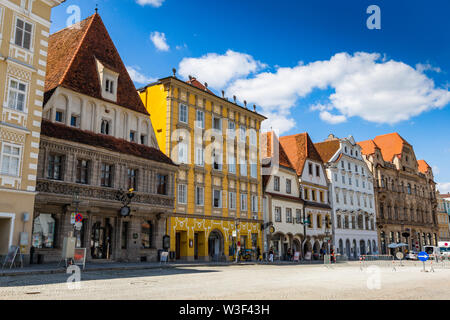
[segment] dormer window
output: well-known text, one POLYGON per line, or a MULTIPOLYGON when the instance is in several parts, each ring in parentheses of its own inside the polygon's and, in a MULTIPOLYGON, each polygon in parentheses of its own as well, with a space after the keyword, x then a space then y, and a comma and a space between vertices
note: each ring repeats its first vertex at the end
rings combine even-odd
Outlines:
POLYGON ((99 60, 96 60, 97 64, 97 69, 99 76, 101 87, 102 88, 101 92, 103 98, 116 102, 117 100, 117 88, 119 73, 112 70, 103 65, 99 60))

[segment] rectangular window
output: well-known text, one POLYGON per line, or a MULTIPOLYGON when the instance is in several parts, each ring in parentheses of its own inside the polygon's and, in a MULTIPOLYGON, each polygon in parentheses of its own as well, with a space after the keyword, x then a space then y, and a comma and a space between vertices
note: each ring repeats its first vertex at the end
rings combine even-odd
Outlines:
POLYGON ((316 165, 316 176, 319 177, 320 177, 320 166, 318 165, 316 165))
POLYGON ((196 205, 199 206, 204 206, 204 188, 202 187, 198 187, 197 185, 196 190, 196 199, 195 197, 196 205))
POLYGON ((286 208, 286 222, 288 223, 292 223, 292 209, 290 208, 286 208))
POLYGON ((305 188, 304 189, 304 198, 305 200, 309 200, 309 189, 305 188))
POLYGON ((240 175, 246 177, 248 175, 247 170, 247 163, 245 159, 241 159, 240 168, 240 175))
POLYGON ((64 122, 64 118, 63 113, 62 111, 56 111, 55 117, 55 121, 58 122, 62 123, 64 122))
POLYGON ((76 182, 82 184, 88 184, 88 176, 89 166, 89 162, 90 161, 78 159, 80 160, 77 160, 76 179, 76 182))
POLYGON ((241 208, 241 211, 247 211, 247 194, 241 194, 240 198, 241 202, 240 200, 241 207, 240 205, 241 208))
POLYGON ((253 129, 251 129, 250 132, 250 145, 255 146, 257 145, 257 135, 255 130, 253 129))
POLYGON ((131 142, 135 142, 136 138, 136 132, 134 131, 130 131, 130 140, 131 142))
POLYGON ((141 135, 140 139, 140 143, 144 145, 147 145, 147 135, 141 135))
POLYGON ((279 192, 280 190, 280 178, 278 176, 274 176, 274 190, 279 192))
POLYGON ((286 193, 291 194, 291 181, 290 179, 286 179, 286 193))
POLYGON ((234 192, 229 192, 229 208, 232 210, 236 210, 236 193, 234 192))
POLYGON ((134 189, 136 192, 137 190, 137 182, 138 170, 134 169, 128 169, 128 189, 134 189))
POLYGON ((80 116, 72 115, 71 118, 71 126, 74 127, 78 128, 80 124, 79 117, 80 116))
POLYGON ((178 203, 182 204, 186 204, 187 202, 187 186, 184 184, 179 184, 178 187, 178 203))
POLYGON ((281 208, 279 207, 275 207, 275 222, 282 222, 281 213, 281 208))
POLYGON ((123 223, 122 221, 122 232, 121 245, 121 249, 127 249, 128 245, 128 234, 129 222, 124 221, 123 223))
POLYGON ((213 117, 213 129, 220 131, 222 131, 222 121, 221 119, 217 117, 213 117))
POLYGON ((167 195, 167 189, 168 176, 166 175, 157 174, 157 194, 162 195, 167 195))
POLYGON ((196 112, 196 127, 202 129, 206 128, 205 127, 204 111, 198 110, 196 112))
POLYGON ((183 123, 188 123, 188 107, 186 105, 182 104, 180 104, 179 109, 179 121, 183 123))
POLYGON ((22 82, 17 81, 19 80, 10 79, 9 87, 8 106, 9 108, 14 109, 19 111, 23 111, 25 110, 26 100, 26 91, 27 85, 22 82))
POLYGON ((256 195, 252 195, 251 199, 252 203, 251 201, 252 211, 253 213, 257 213, 258 211, 258 197, 256 195))
POLYGON ((312 192, 312 200, 315 201, 316 201, 316 190, 311 190, 312 192))
POLYGON ((233 154, 229 154, 228 157, 228 169, 230 173, 236 174, 236 165, 235 156, 233 154))
POLYGON ((239 131, 239 140, 244 143, 246 142, 246 127, 244 126, 240 126, 239 131))
POLYGON ((308 165, 308 169, 309 175, 313 175, 313 166, 310 162, 308 165))
POLYGON ((104 164, 104 162, 101 166, 101 186, 104 187, 112 187, 112 165, 104 164))
POLYGON ((222 204, 222 194, 221 190, 218 190, 214 189, 213 192, 213 207, 216 208, 221 208, 222 204))
POLYGON ((213 168, 215 170, 221 171, 222 169, 222 155, 214 149, 212 150, 213 168))
POLYGON ((19 176, 20 162, 20 147, 4 143, 3 146, 1 158, 1 173, 12 176, 19 176))
POLYGON ((26 22, 18 18, 16 19, 15 38, 15 44, 25 49, 30 50, 31 46, 32 34, 32 28, 33 28, 32 24, 26 22))
POLYGON ((296 209, 296 223, 299 224, 300 224, 301 220, 301 211, 300 209, 296 209))
POLYGON ((142 248, 145 249, 150 249, 152 246, 152 223, 149 221, 144 221, 141 226, 141 230, 142 248))
POLYGON ((196 160, 195 165, 203 167, 204 165, 204 149, 201 147, 196 147, 196 160))
POLYGON ((320 202, 324 202, 324 194, 321 190, 320 193, 320 202))
POLYGON ((188 144, 184 141, 182 141, 178 143, 178 162, 181 164, 188 164, 188 144))
POLYGON ((49 155, 48 166, 48 177, 49 179, 58 180, 62 180, 62 170, 63 156, 50 154, 52 155, 49 155))
POLYGON ((250 166, 250 172, 251 170, 250 174, 252 178, 257 178, 257 164, 255 163, 251 163, 250 166))

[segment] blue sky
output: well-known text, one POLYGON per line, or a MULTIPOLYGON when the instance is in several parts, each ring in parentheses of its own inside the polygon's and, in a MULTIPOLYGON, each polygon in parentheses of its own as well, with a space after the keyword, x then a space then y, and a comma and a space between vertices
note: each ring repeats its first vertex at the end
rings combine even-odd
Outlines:
POLYGON ((65 27, 70 14, 66 11, 70 5, 79 6, 82 19, 94 14, 95 4, 138 88, 157 78, 169 76, 173 67, 177 68, 180 77, 196 76, 217 92, 223 89, 230 98, 234 93, 241 102, 246 100, 257 105, 259 111, 269 116, 266 128, 274 128, 284 135, 307 131, 315 142, 323 141, 331 132, 340 137, 352 134, 357 141, 369 139, 381 134, 397 131, 413 145, 418 159, 425 159, 434 169, 436 181, 442 184, 440 189, 450 193, 450 19, 450 2, 442 0, 427 1, 417 0, 350 0, 346 1, 280 0, 276 2, 265 0, 70 0, 55 9, 52 14, 52 33, 65 27), (369 30, 366 25, 368 6, 376 4, 381 10, 381 30, 369 30))

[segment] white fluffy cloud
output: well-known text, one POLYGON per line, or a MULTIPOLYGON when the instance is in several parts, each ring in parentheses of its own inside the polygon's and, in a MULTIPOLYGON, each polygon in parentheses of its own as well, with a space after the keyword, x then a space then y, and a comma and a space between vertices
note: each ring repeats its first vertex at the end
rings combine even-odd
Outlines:
POLYGON ((150 38, 153 43, 157 49, 157 50, 162 51, 169 51, 170 49, 169 44, 168 46, 165 34, 157 31, 155 31, 151 33, 150 38))
POLYGON ((149 77, 141 73, 140 67, 126 66, 126 68, 133 82, 141 84, 148 84, 156 81, 156 79, 154 78, 149 77))
POLYGON ((166 0, 138 0, 136 1, 139 5, 143 6, 148 5, 155 7, 160 7, 163 3, 166 0))
POLYGON ((437 189, 438 189, 441 194, 445 194, 450 193, 450 182, 448 183, 438 183, 437 189))
POLYGON ((334 92, 328 96, 328 102, 320 108, 317 104, 310 110, 319 110, 321 119, 333 124, 341 123, 352 117, 359 117, 370 122, 394 124, 411 118, 431 109, 444 108, 450 101, 450 92, 446 89, 436 87, 432 79, 429 78, 422 72, 430 66, 420 65, 416 69, 404 63, 392 60, 388 61, 381 59, 381 54, 360 52, 353 55, 345 53, 336 54, 328 60, 312 62, 306 65, 301 63, 294 67, 279 68, 274 72, 262 72, 251 78, 235 80, 227 89, 227 94, 237 96, 250 102, 262 106, 264 112, 282 112, 285 116, 297 104, 300 98, 306 97, 315 89, 325 90, 330 89, 334 92))
POLYGON ((233 80, 239 78, 246 77, 250 74, 255 72, 265 67, 261 62, 257 61, 250 55, 229 50, 225 54, 221 55, 214 53, 210 53, 198 58, 185 58, 180 62, 179 69, 179 74, 186 79, 187 79, 189 75, 196 77, 202 82, 206 82, 211 86, 217 89, 222 89, 233 80))

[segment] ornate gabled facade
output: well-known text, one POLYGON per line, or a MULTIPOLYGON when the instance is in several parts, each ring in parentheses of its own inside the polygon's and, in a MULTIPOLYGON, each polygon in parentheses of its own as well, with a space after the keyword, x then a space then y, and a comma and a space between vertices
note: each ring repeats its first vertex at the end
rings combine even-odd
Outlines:
POLYGON ((438 206, 438 217, 437 217, 439 228, 439 237, 442 242, 450 242, 450 193, 446 194, 440 194, 438 190, 437 196, 438 206))
POLYGON ((389 253, 388 245, 392 243, 408 243, 408 250, 420 250, 426 245, 437 245, 438 239, 437 211, 436 188, 431 167, 424 161, 417 161, 413 147, 397 133, 392 133, 376 137, 372 140, 363 141, 358 143, 361 147, 364 158, 375 179, 375 198, 377 209, 377 221, 381 254, 389 253))
POLYGON ((376 229, 376 214, 373 183, 373 177, 365 162, 361 153, 361 147, 357 144, 352 136, 340 139, 330 135, 328 139, 323 142, 314 145, 324 161, 330 185, 330 200, 332 204, 333 238, 333 244, 339 254, 344 255, 351 259, 357 258, 361 255, 374 254, 378 253, 378 237, 376 229))
POLYGON ((11 246, 19 246, 27 262, 30 246, 32 219, 35 197, 36 178, 44 88, 46 72, 49 30, 51 25, 50 17, 52 8, 61 4, 64 0, 1 0, 0 5, 0 159, 0 257, 6 254, 11 246))
POLYGON ((304 240, 302 244, 302 251, 304 258, 310 251, 312 254, 312 259, 320 259, 320 249, 327 250, 329 253, 332 233, 331 209, 328 188, 328 180, 323 162, 312 141, 307 133, 303 133, 295 135, 280 137, 280 143, 296 171, 300 183, 302 199, 304 200, 305 214, 305 220, 309 221, 308 225, 304 230, 304 240))
POLYGON ((37 178, 37 193, 32 239, 36 254, 44 254, 46 262, 60 260, 64 237, 74 232, 78 247, 87 249, 87 260, 144 261, 157 261, 158 249, 163 249, 163 238, 165 234, 167 214, 174 209, 174 186, 176 165, 159 150, 148 114, 99 15, 96 14, 80 22, 77 26, 64 29, 50 36, 48 59, 48 74, 45 85, 45 96, 37 178), (73 213, 80 213, 83 218, 81 229, 75 229, 71 217, 73 213), (125 200, 133 194, 130 204, 125 200))
POLYGON ((265 133, 262 140, 267 144, 267 150, 263 150, 263 166, 271 169, 271 174, 263 177, 263 187, 264 193, 263 198, 265 229, 265 238, 264 251, 266 252, 272 248, 274 252, 275 259, 287 260, 288 253, 292 254, 296 252, 302 253, 302 244, 304 241, 304 229, 303 225, 304 203, 301 196, 299 180, 295 168, 291 163, 283 148, 274 132, 265 133))

